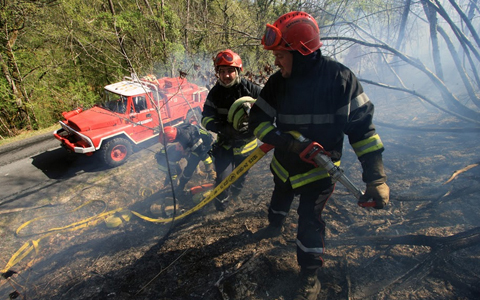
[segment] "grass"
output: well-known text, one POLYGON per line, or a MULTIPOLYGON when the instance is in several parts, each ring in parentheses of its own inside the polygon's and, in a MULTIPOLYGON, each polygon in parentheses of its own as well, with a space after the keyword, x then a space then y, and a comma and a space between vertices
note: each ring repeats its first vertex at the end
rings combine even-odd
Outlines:
POLYGON ((35 136, 44 134, 50 132, 52 132, 59 128, 59 124, 55 124, 51 126, 43 129, 37 130, 25 131, 14 137, 9 137, 1 139, 0 140, 0 146, 6 145, 7 144, 18 141, 35 136))

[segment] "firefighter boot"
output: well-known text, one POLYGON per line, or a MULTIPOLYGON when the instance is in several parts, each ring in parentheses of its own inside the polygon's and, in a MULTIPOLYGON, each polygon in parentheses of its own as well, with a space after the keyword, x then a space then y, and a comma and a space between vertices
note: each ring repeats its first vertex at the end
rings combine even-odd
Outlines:
POLYGON ((214 201, 216 210, 222 212, 226 210, 228 203, 228 196, 223 199, 221 199, 217 196, 214 201))
POLYGON ((209 163, 211 164, 205 164, 205 170, 208 175, 208 179, 214 181, 216 180, 216 171, 215 171, 213 163, 209 163))
MULTIPOLYGON (((164 188, 170 188, 171 186, 170 178, 167 173, 167 175, 164 181, 164 188)), ((174 189, 177 185, 177 182, 178 176, 176 175, 172 175, 171 179, 172 179, 174 189)))
POLYGON ((300 276, 300 284, 296 294, 293 300, 315 300, 317 299, 321 289, 321 284, 318 277, 317 269, 309 270, 311 269, 301 269, 300 276))
POLYGON ((185 201, 188 196, 186 191, 184 190, 186 185, 190 179, 192 177, 186 177, 183 173, 180 177, 179 182, 176 188, 175 189, 175 194, 180 200, 185 201))
POLYGON ((242 190, 241 191, 241 187, 238 187, 234 185, 232 185, 230 189, 232 198, 232 200, 236 202, 236 204, 242 204, 243 202, 242 198, 239 196, 242 190))
POLYGON ((282 233, 282 225, 278 226, 275 226, 271 224, 269 224, 269 225, 265 227, 260 229, 256 232, 253 234, 253 238, 258 241, 265 239, 268 239, 277 237, 281 235, 282 233))

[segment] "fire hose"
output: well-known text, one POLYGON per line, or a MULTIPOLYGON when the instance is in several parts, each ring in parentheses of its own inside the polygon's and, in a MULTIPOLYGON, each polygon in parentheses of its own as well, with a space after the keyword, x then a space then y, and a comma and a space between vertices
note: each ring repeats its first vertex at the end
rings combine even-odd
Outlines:
MULTIPOLYGON (((255 150, 238 166, 233 170, 231 174, 212 190, 194 207, 177 216, 169 218, 151 218, 134 211, 130 211, 124 208, 119 208, 109 211, 104 211, 97 215, 82 221, 58 228, 53 228, 44 232, 45 234, 38 239, 27 242, 13 255, 1 272, 6 272, 13 266, 19 262, 31 252, 38 249, 38 245, 41 240, 56 232, 63 231, 71 231, 96 225, 106 217, 120 213, 131 213, 144 220, 155 223, 168 223, 185 217, 201 209, 237 180, 271 150, 274 146, 267 144, 263 144, 255 150)), ((320 166, 327 170, 332 179, 341 183, 358 199, 363 195, 362 191, 354 185, 344 173, 342 169, 334 164, 329 155, 320 144, 316 142, 312 142, 300 155, 301 159, 316 166, 320 166)), ((307 141, 299 132, 289 132, 300 141, 307 141)), ((367 202, 357 203, 363 207, 371 207, 375 206, 375 202, 367 202)), ((36 219, 25 223, 16 230, 17 236, 21 230, 36 219)), ((76 210, 84 206, 83 205, 75 209, 76 210)))
MULTIPOLYGON (((235 168, 231 174, 216 187, 201 201, 194 207, 180 215, 169 218, 151 218, 134 211, 129 210, 125 208, 119 208, 108 211, 103 211, 96 215, 81 221, 57 228, 53 228, 36 234, 43 234, 40 238, 25 242, 8 261, 6 265, 0 272, 5 275, 12 267, 21 261, 29 254, 35 250, 35 254, 38 250, 40 241, 51 235, 59 232, 72 231, 98 225, 110 216, 117 215, 127 216, 133 214, 140 218, 153 223, 168 223, 185 217, 201 209, 227 188, 262 158, 267 153, 274 147, 268 144, 263 144, 251 153, 240 165, 235 168)), ((33 219, 21 225, 16 231, 17 236, 20 236, 20 232, 31 223, 40 219, 52 217, 46 216, 33 219)), ((73 212, 92 202, 90 201, 69 212, 73 212)), ((191 191, 194 193, 197 191, 191 191)))
POLYGON ((255 150, 238 166, 234 169, 230 175, 226 178, 212 190, 211 190, 207 196, 194 207, 188 210, 177 216, 174 216, 170 218, 152 218, 144 216, 136 212, 132 211, 132 213, 138 217, 150 222, 159 223, 168 223, 185 217, 201 209, 210 202, 238 179, 254 165, 267 153, 274 148, 272 145, 267 144, 263 144, 255 150))
MULTIPOLYGON (((360 197, 364 195, 364 192, 357 187, 345 174, 343 170, 338 166, 334 164, 330 157, 330 153, 325 150, 319 143, 315 142, 311 142, 309 146, 300 153, 300 158, 304 161, 312 164, 318 167, 319 166, 323 167, 329 174, 332 178, 333 182, 337 181, 346 187, 348 191, 354 195, 357 200, 360 200, 360 197)), ((308 140, 299 133, 300 132, 291 131, 290 134, 295 137, 298 141, 302 142, 306 142, 308 140)), ((377 204, 373 201, 369 201, 367 202, 358 202, 358 205, 362 207, 373 207, 377 204)))

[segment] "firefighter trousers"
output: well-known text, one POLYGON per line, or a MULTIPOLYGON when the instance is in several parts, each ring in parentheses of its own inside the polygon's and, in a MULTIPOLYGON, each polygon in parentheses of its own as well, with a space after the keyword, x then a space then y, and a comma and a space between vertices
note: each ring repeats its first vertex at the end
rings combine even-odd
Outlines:
MULTIPOLYGON (((215 169, 217 176, 216 181, 216 185, 220 184, 223 180, 229 176, 236 167, 242 163, 245 158, 247 158, 250 152, 243 154, 234 154, 234 147, 227 149, 223 147, 217 147, 213 153, 215 169)), ((228 195, 230 188, 235 192, 239 193, 243 187, 245 181, 245 177, 248 172, 248 170, 227 189, 217 196, 218 200, 222 201, 228 198, 228 195)))
POLYGON ((275 185, 268 211, 268 219, 270 224, 277 227, 282 225, 289 211, 295 196, 299 196, 299 205, 297 210, 298 218, 298 229, 296 241, 297 255, 297 262, 301 268, 314 269, 321 267, 323 263, 322 255, 324 251, 325 224, 322 218, 322 212, 327 202, 334 190, 334 185, 330 178, 320 180, 295 189, 292 188, 289 179, 285 183, 274 174, 274 181, 275 185))

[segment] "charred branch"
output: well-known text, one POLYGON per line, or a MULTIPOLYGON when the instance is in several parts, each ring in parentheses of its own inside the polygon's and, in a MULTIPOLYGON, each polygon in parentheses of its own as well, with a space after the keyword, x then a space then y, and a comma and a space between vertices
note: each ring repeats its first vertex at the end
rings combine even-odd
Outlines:
POLYGON ((444 19, 449 25, 453 32, 454 33, 464 49, 466 51, 470 50, 479 61, 480 61, 480 54, 478 51, 470 41, 465 35, 455 24, 438 0, 435 0, 436 4, 436 5, 431 2, 432 1, 426 0, 426 2, 428 2, 430 8, 435 9, 444 19))
POLYGON ((344 238, 340 240, 333 240, 329 241, 330 245, 335 247, 345 245, 404 245, 427 246, 433 249, 442 249, 446 252, 448 248, 448 253, 452 253, 459 250, 474 246, 480 243, 480 227, 475 227, 475 228, 447 237, 441 237, 422 235, 385 236, 378 236, 368 237, 368 236, 344 238))
POLYGON ((467 16, 461 9, 456 2, 457 1, 450 0, 449 1, 451 4, 455 9, 461 18, 465 23, 467 27, 470 31, 470 33, 477 44, 477 46, 479 46, 480 48, 480 38, 470 20, 467 16))
POLYGON ((405 88, 393 86, 382 83, 375 82, 370 80, 362 79, 358 79, 361 81, 370 84, 389 89, 405 92, 415 96, 421 99, 435 107, 443 112, 454 116, 460 119, 480 125, 480 121, 474 120, 476 119, 467 118, 463 116, 444 108, 443 108, 427 97, 413 90, 410 90, 405 88))
MULTIPOLYGON (((446 43, 459 74, 468 93, 470 98, 475 105, 480 108, 480 100, 477 96, 470 80, 468 77, 467 73, 463 66, 459 56, 454 46, 447 33, 438 25, 437 29, 444 39, 445 43, 446 43)), ((472 72, 477 81, 477 84, 480 84, 480 79, 477 72, 475 68, 472 68, 472 72)), ((473 67, 473 63, 470 56, 468 52, 467 52, 470 62, 473 67)))

